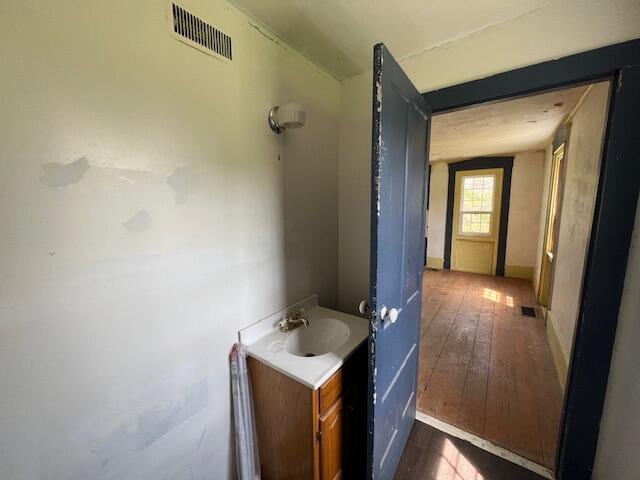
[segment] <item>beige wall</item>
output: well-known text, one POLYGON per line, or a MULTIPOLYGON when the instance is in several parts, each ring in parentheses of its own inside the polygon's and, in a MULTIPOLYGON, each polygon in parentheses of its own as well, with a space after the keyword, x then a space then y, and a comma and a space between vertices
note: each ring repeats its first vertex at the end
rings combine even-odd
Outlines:
POLYGON ((569 358, 577 319, 586 257, 591 230, 600 165, 609 94, 609 84, 605 82, 595 85, 587 94, 572 119, 570 133, 567 148, 562 206, 557 245, 554 261, 554 275, 550 307, 551 321, 556 332, 566 361, 569 358))
POLYGON ((540 213, 538 207, 541 201, 544 172, 544 153, 540 151, 519 153, 515 154, 512 176, 505 264, 508 267, 518 267, 527 272, 533 271, 536 260, 537 237, 540 226, 540 213))
POLYGON ((185 0, 181 3, 234 37, 234 62, 224 64, 168 36, 165 0, 2 2, 0 20, 0 104, 0 472, 0 478, 10 480, 104 478, 155 480, 162 478, 231 478, 234 453, 227 356, 238 329, 315 291, 323 304, 335 305, 337 297, 337 167, 340 85, 291 49, 264 36, 247 18, 221 0, 185 0), (294 100, 306 107, 308 122, 303 129, 276 136, 265 126, 269 106, 294 100))
POLYGON ((427 218, 428 237, 427 252, 427 257, 433 259, 444 260, 445 231, 448 188, 448 165, 443 162, 436 162, 431 165, 431 172, 429 198, 429 214, 427 218))

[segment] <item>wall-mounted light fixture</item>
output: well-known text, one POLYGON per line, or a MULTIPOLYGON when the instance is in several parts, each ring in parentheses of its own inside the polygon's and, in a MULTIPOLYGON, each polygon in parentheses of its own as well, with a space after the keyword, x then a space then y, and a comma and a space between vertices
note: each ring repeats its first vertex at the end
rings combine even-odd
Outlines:
POLYGON ((277 134, 282 133, 285 129, 300 128, 304 126, 306 119, 306 113, 299 104, 289 103, 281 107, 277 106, 272 107, 269 113, 268 120, 269 127, 277 134))

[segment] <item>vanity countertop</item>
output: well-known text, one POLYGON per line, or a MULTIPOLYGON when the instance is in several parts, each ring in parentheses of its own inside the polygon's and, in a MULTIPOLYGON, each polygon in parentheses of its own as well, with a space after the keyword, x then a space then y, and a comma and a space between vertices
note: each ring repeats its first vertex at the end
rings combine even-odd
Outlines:
POLYGON ((309 321, 310 327, 302 326, 288 333, 280 332, 277 326, 263 336, 250 343, 247 347, 249 355, 303 384, 315 390, 323 384, 343 365, 345 361, 368 336, 368 321, 363 318, 318 306, 314 306, 303 314, 309 321), (343 335, 347 338, 340 345, 326 353, 308 357, 295 355, 287 350, 287 342, 298 329, 309 328, 309 332, 298 332, 308 336, 318 330, 322 331, 323 325, 319 322, 329 322, 340 328, 334 329, 334 337, 343 335), (347 325, 347 330, 341 324, 347 325))

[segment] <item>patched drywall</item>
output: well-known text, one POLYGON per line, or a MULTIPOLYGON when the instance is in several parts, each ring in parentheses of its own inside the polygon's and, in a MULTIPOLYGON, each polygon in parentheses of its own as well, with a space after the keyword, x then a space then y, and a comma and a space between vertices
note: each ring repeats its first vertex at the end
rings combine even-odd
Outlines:
POLYGON ((571 122, 570 136, 566 146, 564 187, 562 195, 561 212, 556 252, 554 258, 554 272, 550 306, 557 328, 560 343, 565 353, 565 358, 569 358, 578 314, 584 270, 593 216, 598 179, 600 168, 609 92, 608 81, 593 86, 576 111, 571 122))
POLYGON ((340 84, 281 41, 273 41, 254 28, 255 23, 222 0, 184 0, 180 4, 234 37, 234 61, 223 63, 169 36, 166 2, 154 0, 130 2, 42 2, 28 0, 3 4, 0 22, 1 91, 0 148, 0 480, 71 479, 229 479, 235 477, 228 353, 239 329, 315 292, 324 306, 337 305, 337 169, 340 84), (278 136, 270 132, 265 118, 271 105, 295 101, 307 110, 307 126, 278 136))
POLYGON ((537 240, 540 226, 540 212, 539 207, 543 191, 544 167, 544 151, 519 153, 515 155, 512 174, 505 264, 512 267, 525 267, 533 271, 536 261, 537 240))
POLYGON ((83 157, 66 164, 55 162, 47 163, 41 166, 42 170, 42 175, 40 179, 43 184, 53 188, 58 188, 67 186, 79 182, 89 168, 89 162, 86 157, 83 157))

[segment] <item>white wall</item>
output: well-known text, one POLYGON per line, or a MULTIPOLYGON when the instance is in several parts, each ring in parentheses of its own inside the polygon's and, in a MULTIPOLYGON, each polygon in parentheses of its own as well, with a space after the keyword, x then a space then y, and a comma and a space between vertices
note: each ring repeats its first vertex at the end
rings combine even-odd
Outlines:
POLYGON ((429 214, 427 220, 428 233, 427 256, 433 258, 444 260, 444 252, 447 202, 448 188, 448 165, 443 162, 436 162, 431 164, 431 170, 429 198, 429 214))
POLYGON ((342 82, 339 133, 339 147, 340 157, 343 161, 339 162, 339 264, 339 308, 345 312, 356 313, 359 302, 369 297, 369 277, 371 174, 370 162, 371 156, 371 97, 362 94, 365 87, 371 92, 372 76, 370 72, 342 82))
POLYGON ((591 230, 600 165, 609 94, 609 86, 606 82, 595 85, 586 96, 573 117, 567 147, 564 183, 554 270, 553 285, 551 295, 550 312, 566 359, 569 359, 578 314, 584 269, 591 230))
POLYGON ((515 155, 512 174, 506 253, 504 265, 529 268, 533 269, 536 262, 537 239, 540 226, 540 211, 538 207, 541 201, 544 175, 544 152, 540 151, 533 152, 522 152, 515 155))
POLYGON ((640 209, 637 210, 625 281, 625 287, 622 298, 615 343, 598 445, 593 478, 597 480, 636 480, 640 471, 640 418, 638 411, 640 400, 640 384, 638 370, 640 363, 640 324, 638 320, 640 316, 640 267, 640 209))
POLYGON ((182 0, 182 5, 209 20, 234 37, 234 61, 226 65, 169 37, 165 0, 22 2, 2 2, 0 21, 0 104, 0 442, 0 476, 1 480, 105 478, 150 479, 231 479, 233 453, 227 356, 238 329, 314 291, 325 305, 335 305, 337 298, 337 143, 340 85, 292 50, 265 37, 248 19, 221 0, 182 0), (307 108, 308 122, 304 129, 276 136, 267 129, 266 118, 270 105, 294 100, 307 108))
POLYGON ((578 2, 569 0, 557 0, 552 2, 543 3, 525 14, 452 38, 448 41, 403 58, 402 66, 419 90, 424 92, 557 58, 640 37, 640 3, 636 0, 582 0, 578 2))

